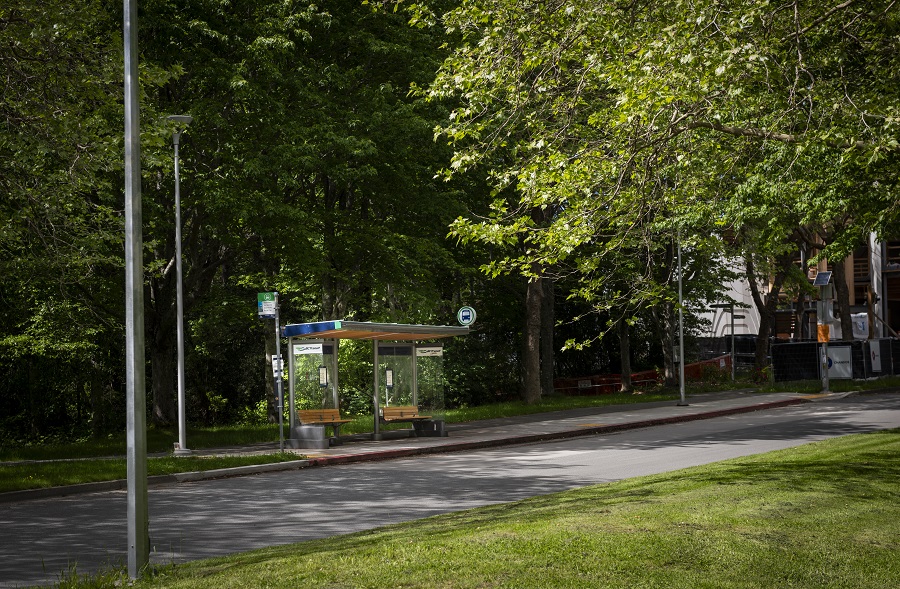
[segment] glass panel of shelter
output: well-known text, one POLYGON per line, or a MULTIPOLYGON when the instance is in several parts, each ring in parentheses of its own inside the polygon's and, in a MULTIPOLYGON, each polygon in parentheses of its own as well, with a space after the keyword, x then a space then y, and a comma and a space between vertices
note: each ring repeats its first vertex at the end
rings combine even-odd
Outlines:
POLYGON ((413 362, 413 346, 408 344, 378 344, 379 368, 382 372, 379 389, 379 406, 413 406, 418 404, 415 386, 415 368, 413 362))
POLYGON ((417 406, 421 413, 435 414, 444 412, 443 347, 439 344, 378 344, 380 377, 379 382, 379 406, 417 406))
MULTIPOLYGON (((289 344, 290 348, 288 372, 290 406, 297 410, 303 409, 338 408, 339 404, 335 349, 335 342, 326 342, 319 340, 295 340, 291 338, 289 344)), ((291 429, 295 424, 295 412, 291 411, 291 429)))
POLYGON ((443 347, 439 344, 420 344, 415 347, 416 363, 416 386, 418 403, 424 412, 434 415, 442 414, 444 410, 443 347))
MULTIPOLYGON (((379 406, 396 406, 409 405, 419 407, 421 413, 434 415, 444 411, 443 346, 439 344, 424 344, 384 343, 378 342, 379 406)), ((290 349, 288 371, 290 406, 295 409, 340 408, 337 357, 334 352, 340 340, 314 340, 289 338, 290 349)), ((291 411, 291 428, 295 427, 296 411, 291 411)))

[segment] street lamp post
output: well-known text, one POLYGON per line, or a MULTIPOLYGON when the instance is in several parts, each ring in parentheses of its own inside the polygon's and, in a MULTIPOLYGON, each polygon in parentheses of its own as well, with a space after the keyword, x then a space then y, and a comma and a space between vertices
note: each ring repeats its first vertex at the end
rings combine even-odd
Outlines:
POLYGON ((678 287, 679 307, 678 311, 679 321, 679 386, 680 398, 677 406, 688 406, 685 397, 685 376, 684 367, 683 310, 682 273, 680 230, 679 229, 677 240, 678 287))
POLYGON ((192 117, 188 115, 172 115, 166 118, 175 123, 176 127, 173 133, 175 181, 175 201, 176 283, 177 331, 177 370, 179 443, 173 454, 177 456, 187 456, 192 454, 186 443, 185 383, 184 350, 183 305, 183 294, 181 232, 180 187, 179 150, 180 135, 184 127, 192 122, 192 117))

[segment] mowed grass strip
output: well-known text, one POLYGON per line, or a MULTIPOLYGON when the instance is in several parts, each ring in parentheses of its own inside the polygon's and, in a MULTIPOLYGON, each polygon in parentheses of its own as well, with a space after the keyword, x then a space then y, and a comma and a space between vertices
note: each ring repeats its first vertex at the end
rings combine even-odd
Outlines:
POLYGON ((888 432, 856 435, 766 454, 499 505, 348 535, 156 569, 136 586, 159 588, 285 588, 309 587, 346 588, 628 588, 900 588, 900 429, 888 432))
MULTIPOLYGON (((107 459, 22 463, 0 465, 0 492, 6 492, 94 482, 118 480, 126 478, 126 459, 107 459)), ((295 454, 286 452, 243 456, 211 457, 172 457, 148 458, 147 467, 149 476, 201 471, 205 471, 257 464, 266 464, 296 460, 303 458, 295 454)))

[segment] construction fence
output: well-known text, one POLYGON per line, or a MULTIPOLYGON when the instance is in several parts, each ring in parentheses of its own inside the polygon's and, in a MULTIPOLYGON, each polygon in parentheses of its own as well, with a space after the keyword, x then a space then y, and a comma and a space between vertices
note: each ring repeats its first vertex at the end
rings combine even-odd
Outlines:
MULTIPOLYGON (((571 378, 562 378, 554 380, 554 388, 557 393, 571 396, 584 395, 611 394, 621 390, 621 374, 605 374, 571 378)), ((720 380, 731 375, 731 356, 721 356, 716 358, 709 359, 685 365, 685 381, 695 381, 720 380)), ((653 369, 631 374, 632 386, 636 389, 652 387, 662 383, 664 376, 661 370, 653 369)))
POLYGON ((822 378, 822 355, 827 349, 828 379, 865 379, 896 375, 900 375, 900 340, 891 338, 848 341, 835 341, 824 344, 812 341, 776 343, 771 346, 772 367, 775 381, 817 380, 822 378))

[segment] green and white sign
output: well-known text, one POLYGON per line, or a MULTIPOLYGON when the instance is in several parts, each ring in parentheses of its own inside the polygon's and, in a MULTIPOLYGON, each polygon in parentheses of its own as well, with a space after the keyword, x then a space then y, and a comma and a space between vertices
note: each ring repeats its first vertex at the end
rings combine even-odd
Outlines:
POLYGON ((258 312, 259 318, 270 318, 274 319, 276 315, 276 293, 272 292, 267 292, 265 293, 258 293, 258 312))

